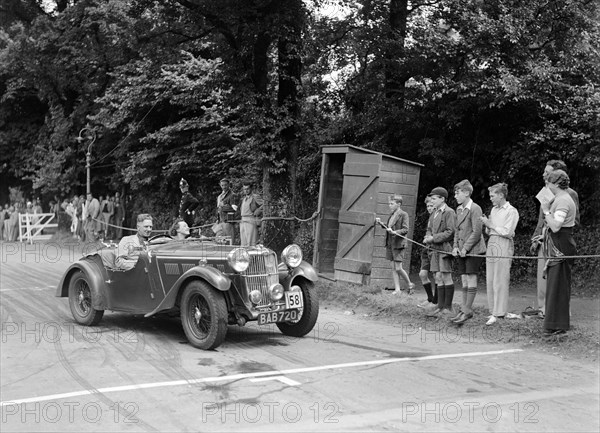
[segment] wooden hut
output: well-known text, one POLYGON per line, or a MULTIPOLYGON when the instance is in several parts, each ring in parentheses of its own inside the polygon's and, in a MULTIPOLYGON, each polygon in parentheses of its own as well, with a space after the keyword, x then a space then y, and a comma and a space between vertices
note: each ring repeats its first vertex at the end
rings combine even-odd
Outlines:
MULTIPOLYGON (((390 212, 388 204, 390 194, 401 194, 403 198, 403 209, 409 214, 410 228, 408 237, 412 239, 421 164, 355 146, 338 144, 323 146, 319 201, 319 216, 316 226, 313 265, 322 276, 336 280, 387 287, 393 287, 390 263, 386 258, 385 239, 385 230, 375 223, 376 216, 386 223, 390 212)), ((412 245, 409 241, 404 269, 409 269, 412 245)))

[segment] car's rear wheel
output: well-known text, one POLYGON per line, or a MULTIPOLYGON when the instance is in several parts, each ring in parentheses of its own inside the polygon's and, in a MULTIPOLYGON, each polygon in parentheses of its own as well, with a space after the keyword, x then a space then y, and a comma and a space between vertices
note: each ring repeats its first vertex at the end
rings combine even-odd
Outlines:
POLYGON ((191 345, 201 349, 208 350, 216 348, 224 341, 227 331, 227 307, 223 294, 204 281, 200 280, 196 280, 189 283, 184 290, 181 299, 181 315, 182 325, 187 338, 191 345))
POLYGON ((299 320, 292 322, 281 322, 276 324, 282 333, 290 336, 301 337, 309 333, 313 328, 317 321, 319 309, 319 304, 317 294, 313 283, 307 280, 301 279, 296 285, 300 286, 303 296, 303 303, 304 303, 299 320))
POLYGON ((69 285, 69 305, 74 319, 80 324, 88 326, 98 325, 103 316, 105 310, 97 310, 92 307, 93 303, 93 297, 90 284, 89 279, 84 272, 78 271, 71 277, 69 285))

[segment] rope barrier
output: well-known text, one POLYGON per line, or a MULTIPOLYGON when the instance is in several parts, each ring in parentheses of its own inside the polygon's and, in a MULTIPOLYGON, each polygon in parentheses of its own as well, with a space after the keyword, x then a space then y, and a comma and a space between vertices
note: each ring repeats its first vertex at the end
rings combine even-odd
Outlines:
MULTIPOLYGON (((506 256, 498 255, 476 254, 467 254, 463 257, 475 257, 501 259, 501 258, 510 259, 541 260, 545 260, 545 258, 537 256, 506 256)), ((288 221, 308 222, 317 218, 321 212, 315 211, 312 216, 306 219, 302 219, 295 216, 287 217, 262 217, 260 222, 267 221, 281 220, 288 221)), ((393 235, 400 237, 414 244, 433 252, 454 256, 449 252, 436 249, 402 235, 393 232, 393 235)), ((593 255, 560 256, 561 259, 583 259, 600 258, 600 254, 593 255)), ((135 232, 138 229, 134 229, 107 223, 92 217, 91 219, 105 225, 112 227, 135 232)), ((190 227, 190 229, 201 229, 211 227, 218 223, 210 223, 212 224, 207 224, 190 227)), ((230 220, 226 223, 241 223, 243 220, 230 220)), ((160 233, 165 233, 169 230, 154 230, 151 232, 160 233)), ((384 223, 380 222, 379 223, 385 230, 387 227, 384 223)))
MULTIPOLYGON (((264 221, 269 221, 280 220, 304 222, 308 222, 317 218, 320 213, 319 211, 315 211, 312 216, 306 219, 302 219, 295 216, 287 217, 263 217, 260 219, 261 223, 264 221)), ((96 218, 90 217, 92 220, 97 222, 104 226, 109 226, 111 227, 129 231, 136 232, 137 229, 120 226, 105 222, 96 218)), ((190 227, 191 230, 196 229, 200 229, 212 227, 219 222, 206 224, 190 227)), ((241 220, 232 220, 225 222, 231 224, 235 223, 239 223, 244 222, 241 220)), ((152 232, 161 233, 165 233, 169 230, 152 230, 152 232)))
MULTIPOLYGON (((547 260, 547 258, 536 256, 503 256, 480 254, 467 254, 463 257, 473 257, 492 258, 497 259, 501 258, 514 259, 545 260, 547 260)), ((400 237, 412 243, 420 246, 428 250, 442 254, 455 256, 450 252, 445 251, 436 249, 394 232, 393 235, 400 237)), ((600 255, 589 255, 585 256, 581 255, 574 256, 560 256, 560 259, 579 259, 596 258, 600 258, 600 255)), ((379 223, 382 227, 386 229, 388 228, 384 223, 380 222, 379 223)))

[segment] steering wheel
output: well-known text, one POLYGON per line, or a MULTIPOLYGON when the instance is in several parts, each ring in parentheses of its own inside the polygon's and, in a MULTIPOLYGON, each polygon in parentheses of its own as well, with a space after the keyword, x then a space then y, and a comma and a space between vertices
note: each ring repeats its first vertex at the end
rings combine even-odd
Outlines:
POLYGON ((153 243, 157 243, 157 244, 161 243, 165 243, 172 240, 172 238, 168 235, 163 233, 152 236, 148 239, 148 243, 152 244, 153 243), (154 242, 155 240, 165 238, 163 242, 154 242))

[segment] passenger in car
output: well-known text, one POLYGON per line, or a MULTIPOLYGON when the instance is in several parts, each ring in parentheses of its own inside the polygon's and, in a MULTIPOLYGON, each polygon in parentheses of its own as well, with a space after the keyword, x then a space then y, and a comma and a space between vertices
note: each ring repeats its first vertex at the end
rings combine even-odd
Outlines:
POLYGON ((188 224, 184 220, 180 219, 176 219, 169 231, 169 235, 174 239, 181 240, 185 239, 190 236, 190 230, 188 224))
POLYGON ((137 233, 133 235, 123 237, 119 243, 117 251, 117 256, 115 260, 116 267, 121 270, 129 270, 134 268, 138 260, 141 251, 145 250, 147 243, 153 227, 153 220, 151 215, 147 214, 139 214, 137 217, 137 233))

